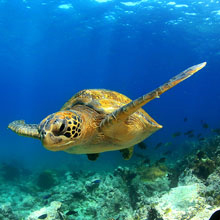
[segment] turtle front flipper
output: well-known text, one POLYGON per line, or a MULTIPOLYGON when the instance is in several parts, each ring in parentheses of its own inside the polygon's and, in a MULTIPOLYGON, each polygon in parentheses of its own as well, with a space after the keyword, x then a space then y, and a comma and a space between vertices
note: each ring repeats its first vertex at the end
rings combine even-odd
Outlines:
POLYGON ((128 117, 150 101, 156 98, 159 98, 161 94, 172 88, 184 80, 188 78, 201 69, 206 65, 206 62, 203 62, 203 63, 196 65, 193 66, 180 73, 161 86, 154 90, 148 93, 129 103, 116 110, 110 114, 105 117, 102 121, 99 128, 104 129, 114 125, 120 121, 125 121, 128 117))
POLYGON ((30 137, 38 139, 40 139, 40 136, 38 128, 39 125, 37 124, 26 124, 24 120, 18 120, 11 122, 8 126, 9 130, 10 129, 19 135, 23 136, 30 137))

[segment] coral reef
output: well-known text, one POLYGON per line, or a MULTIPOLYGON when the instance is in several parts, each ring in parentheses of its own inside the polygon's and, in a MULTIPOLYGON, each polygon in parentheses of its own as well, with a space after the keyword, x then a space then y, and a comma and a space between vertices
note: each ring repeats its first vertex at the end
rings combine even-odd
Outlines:
POLYGON ((46 170, 36 173, 31 173, 26 175, 21 172, 17 175, 17 170, 8 166, 1 169, 1 182, 7 181, 7 184, 0 184, 0 190, 1 194, 0 201, 0 219, 9 220, 21 220, 19 219, 32 220, 42 219, 51 220, 90 220, 94 219, 101 220, 175 220, 189 219, 194 220, 209 219, 211 215, 220 205, 220 138, 217 136, 202 144, 199 150, 195 149, 181 160, 171 166, 167 162, 160 163, 156 162, 152 163, 147 163, 140 161, 128 167, 124 167, 120 166, 112 172, 106 172, 76 171, 64 170, 58 174, 58 172, 50 170, 46 170), (9 174, 4 177, 3 170, 7 170, 9 174))
POLYGON ((46 171, 41 172, 38 177, 37 180, 37 186, 42 190, 46 190, 54 186, 56 183, 55 173, 53 171, 49 170, 44 170, 46 171))
POLYGON ((4 163, 4 164, 1 165, 0 170, 4 179, 4 180, 9 181, 13 181, 19 178, 20 176, 20 170, 14 166, 13 165, 4 163))
POLYGON ((27 218, 27 220, 37 220, 41 219, 48 220, 60 220, 64 219, 62 212, 59 210, 61 206, 61 202, 57 201, 52 201, 54 202, 51 202, 50 206, 41 208, 41 209, 30 214, 27 218))
POLYGON ((142 181, 146 182, 151 181, 153 181, 157 179, 158 178, 165 176, 167 173, 167 168, 164 164, 160 164, 156 165, 155 163, 155 165, 148 167, 144 166, 138 167, 137 172, 140 176, 142 181))
POLYGON ((0 219, 4 220, 8 219, 6 220, 19 220, 18 216, 17 218, 16 216, 13 212, 12 209, 13 211, 11 204, 9 203, 4 203, 6 204, 2 204, 0 207, 0 219))
POLYGON ((216 166, 214 161, 209 158, 205 153, 204 151, 199 150, 196 155, 196 158, 194 159, 192 169, 193 169, 193 173, 200 178, 205 179, 213 172, 216 166))

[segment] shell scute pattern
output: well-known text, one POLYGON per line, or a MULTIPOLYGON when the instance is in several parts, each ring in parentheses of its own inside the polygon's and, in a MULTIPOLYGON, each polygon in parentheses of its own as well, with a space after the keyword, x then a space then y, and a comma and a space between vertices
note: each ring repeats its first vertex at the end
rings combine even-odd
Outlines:
MULTIPOLYGON (((74 106, 78 105, 84 105, 89 107, 95 110, 100 113, 105 114, 109 114, 113 112, 123 106, 131 102, 132 100, 126 96, 117 92, 109 90, 101 89, 87 89, 78 92, 71 98, 67 101, 61 109, 62 110, 66 110, 74 108, 74 106)), ((137 114, 141 117, 142 117, 146 120, 152 125, 157 125, 156 121, 149 116, 141 107, 135 114, 137 114)))
POLYGON ((87 90, 83 90, 74 95, 70 100, 65 103, 61 110, 65 110, 73 108, 74 106, 79 104, 88 106, 101 113, 107 114, 111 113, 115 110, 128 103, 132 101, 130 99, 124 95, 114 91, 102 89, 89 89, 87 90))

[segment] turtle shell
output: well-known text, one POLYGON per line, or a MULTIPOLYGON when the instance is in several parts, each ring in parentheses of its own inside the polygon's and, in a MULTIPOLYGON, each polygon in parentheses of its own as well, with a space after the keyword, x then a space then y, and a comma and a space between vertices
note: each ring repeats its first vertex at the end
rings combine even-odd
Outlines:
MULTIPOLYGON (((131 102, 132 100, 126 96, 120 93, 114 91, 102 89, 87 89, 78 92, 71 98, 67 101, 61 109, 61 110, 65 110, 72 109, 74 106, 79 105, 85 105, 93 109, 102 114, 109 114, 113 112, 123 106, 131 102)), ((139 114, 140 117, 144 117, 152 126, 158 125, 156 121, 149 116, 141 107, 136 113, 139 114)))
POLYGON ((132 100, 127 97, 126 96, 114 91, 102 89, 89 89, 85 90, 82 90, 75 94, 72 98, 67 101, 61 109, 61 110, 65 110, 73 108, 76 105, 85 105, 92 108, 101 113, 106 114, 112 113, 114 111, 118 109, 122 106, 132 101, 132 100))

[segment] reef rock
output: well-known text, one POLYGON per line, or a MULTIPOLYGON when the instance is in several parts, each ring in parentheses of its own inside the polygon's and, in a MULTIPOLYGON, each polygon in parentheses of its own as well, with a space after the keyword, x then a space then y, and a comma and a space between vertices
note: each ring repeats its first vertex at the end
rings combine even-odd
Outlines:
POLYGON ((190 219, 195 216, 198 211, 198 208, 204 207, 206 203, 205 199, 199 195, 200 188, 199 184, 192 184, 194 185, 181 186, 175 187, 177 188, 172 188, 169 193, 165 194, 161 197, 160 201, 156 207, 155 207, 159 213, 160 213, 164 220, 169 220, 186 219, 190 219))
POLYGON ((59 210, 61 206, 61 202, 57 201, 52 201, 54 202, 51 202, 49 207, 44 207, 39 210, 33 212, 28 216, 27 220, 37 220, 41 219, 48 220, 61 220, 63 219, 63 215, 59 210))

